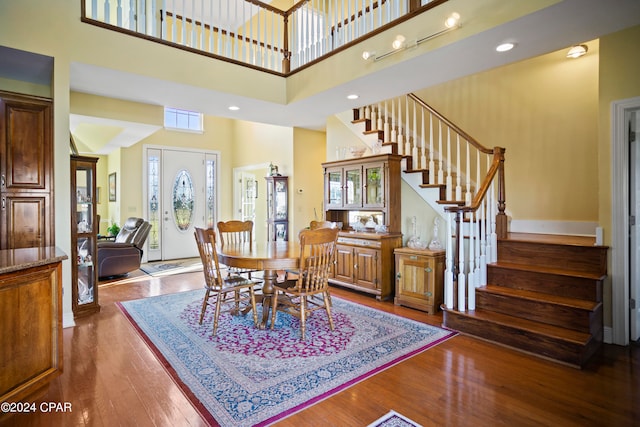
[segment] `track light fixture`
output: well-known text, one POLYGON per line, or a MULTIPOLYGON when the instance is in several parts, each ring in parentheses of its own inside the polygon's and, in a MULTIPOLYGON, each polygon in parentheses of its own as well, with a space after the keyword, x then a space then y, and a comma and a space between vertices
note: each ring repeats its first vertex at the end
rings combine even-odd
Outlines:
POLYGON ((392 50, 376 57, 376 51, 364 51, 361 57, 365 60, 373 59, 373 61, 378 61, 382 59, 406 49, 415 47, 421 43, 432 39, 459 27, 460 25, 460 15, 454 12, 445 20, 443 29, 426 36, 409 43, 403 35, 397 35, 392 44, 392 50))

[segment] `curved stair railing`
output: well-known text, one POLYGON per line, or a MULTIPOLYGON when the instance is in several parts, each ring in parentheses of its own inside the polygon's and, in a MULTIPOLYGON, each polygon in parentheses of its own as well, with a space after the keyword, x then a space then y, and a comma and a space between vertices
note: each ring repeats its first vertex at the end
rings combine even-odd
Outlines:
POLYGON ((487 284, 487 263, 497 262, 497 239, 507 237, 507 218, 505 212, 504 147, 487 148, 413 93, 354 110, 354 120, 367 122, 365 134, 373 135, 372 152, 381 146, 404 157, 404 174, 419 173, 422 179, 421 188, 440 187, 440 198, 435 202, 444 208, 439 212, 447 220, 445 289, 445 308, 463 311, 475 309, 475 288, 487 284))

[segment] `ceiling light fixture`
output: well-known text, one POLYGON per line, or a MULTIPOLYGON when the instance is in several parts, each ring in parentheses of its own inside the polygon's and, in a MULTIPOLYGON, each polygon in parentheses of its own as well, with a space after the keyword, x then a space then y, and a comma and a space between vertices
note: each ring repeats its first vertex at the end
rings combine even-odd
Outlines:
POLYGON ((347 97, 347 99, 352 100, 358 99, 359 97, 359 95, 355 94, 349 94, 347 97))
POLYGON ((232 105, 233 106, 229 106, 228 109, 232 111, 236 111, 240 109, 238 106, 232 105))
POLYGON ((512 50, 515 46, 515 44, 511 42, 506 42, 497 46, 496 49, 497 52, 506 52, 512 50))
POLYGON ((571 48, 568 52, 566 56, 567 58, 571 58, 575 59, 580 57, 586 54, 588 50, 588 46, 583 44, 579 45, 576 45, 572 47, 571 48))

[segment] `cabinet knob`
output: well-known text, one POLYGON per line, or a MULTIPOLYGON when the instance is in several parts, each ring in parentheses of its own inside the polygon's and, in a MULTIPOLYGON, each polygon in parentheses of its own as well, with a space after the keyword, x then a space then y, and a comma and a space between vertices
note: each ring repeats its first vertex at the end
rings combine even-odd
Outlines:
POLYGON ((399 271, 396 275, 397 280, 398 279, 401 279, 401 274, 399 271))
POLYGON ((423 270, 428 273, 432 272, 432 268, 428 267, 427 267, 423 270))
POLYGON ((0 185, 3 187, 5 187, 5 176, 3 173, 0 177, 0 185))
POLYGON ((431 297, 433 294, 432 292, 428 291, 426 293, 425 291, 425 296, 431 297))

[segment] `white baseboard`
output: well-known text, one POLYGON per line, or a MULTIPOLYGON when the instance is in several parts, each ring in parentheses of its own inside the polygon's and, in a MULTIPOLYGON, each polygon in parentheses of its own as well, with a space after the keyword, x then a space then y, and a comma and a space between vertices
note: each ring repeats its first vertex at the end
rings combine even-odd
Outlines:
POLYGON ((613 336, 612 327, 605 326, 603 329, 603 342, 609 344, 613 344, 613 336))
POLYGON ((63 312, 62 320, 62 324, 63 328, 74 327, 75 323, 74 319, 73 312, 63 312))
POLYGON ((516 220, 510 219, 508 228, 510 232, 546 234, 556 234, 582 236, 595 236, 596 232, 596 228, 600 225, 596 222, 564 221, 551 221, 529 220, 516 220))

